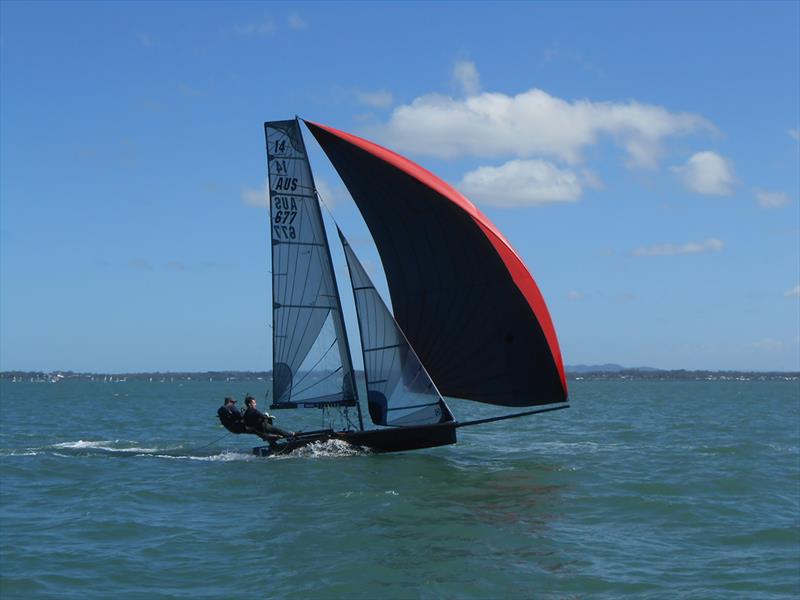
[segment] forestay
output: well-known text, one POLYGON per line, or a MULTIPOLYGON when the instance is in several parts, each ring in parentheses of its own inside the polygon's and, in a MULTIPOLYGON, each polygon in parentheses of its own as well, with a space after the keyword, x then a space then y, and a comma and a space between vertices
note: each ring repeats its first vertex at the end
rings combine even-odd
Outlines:
POLYGON ((352 365, 327 238, 305 147, 297 120, 265 122, 268 161, 272 251, 273 326, 273 408, 335 404, 352 405, 357 402, 352 365))
POLYGON ((345 237, 339 229, 339 236, 343 246, 350 276, 358 319, 362 347, 369 413, 374 424, 386 426, 417 426, 452 421, 452 414, 403 333, 400 329, 345 237))

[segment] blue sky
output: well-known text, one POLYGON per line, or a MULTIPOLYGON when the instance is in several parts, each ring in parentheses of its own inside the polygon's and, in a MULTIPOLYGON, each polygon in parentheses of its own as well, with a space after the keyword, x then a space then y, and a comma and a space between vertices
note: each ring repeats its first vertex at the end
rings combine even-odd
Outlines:
MULTIPOLYGON (((0 368, 120 372, 146 370, 268 369, 270 358, 267 208, 264 201, 265 159, 262 122, 297 115, 373 139, 410 157, 460 188, 496 223, 526 262, 547 299, 567 364, 612 362, 670 368, 797 370, 800 366, 800 3, 209 3, 1 3, 0 17, 0 368)), ((309 134, 305 136, 322 193, 365 264, 378 274, 375 251, 347 193, 309 134)), ((346 301, 349 282, 339 281, 346 301)))

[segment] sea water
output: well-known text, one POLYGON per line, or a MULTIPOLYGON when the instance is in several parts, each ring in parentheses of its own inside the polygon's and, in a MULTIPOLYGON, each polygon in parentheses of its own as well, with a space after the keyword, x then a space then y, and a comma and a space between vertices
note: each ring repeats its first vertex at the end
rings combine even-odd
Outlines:
MULTIPOLYGON (((137 381, 111 382, 64 380, 57 384, 2 382, 0 449, 0 598, 26 598, 414 598, 791 598, 800 595, 800 383, 790 381, 571 381, 569 410, 459 430, 457 446, 378 456, 338 443, 318 445, 289 456, 256 459, 251 452, 255 437, 225 435, 214 414, 224 395, 264 394, 266 382, 137 381)), ((280 411, 277 424, 289 429, 319 428, 320 411, 280 411)), ((499 409, 455 400, 450 406, 461 421, 497 414, 499 409)))

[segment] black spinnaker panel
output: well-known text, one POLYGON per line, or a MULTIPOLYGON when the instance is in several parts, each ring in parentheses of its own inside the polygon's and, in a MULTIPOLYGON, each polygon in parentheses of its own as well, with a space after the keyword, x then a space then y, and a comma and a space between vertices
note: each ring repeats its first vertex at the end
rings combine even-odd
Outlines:
POLYGON ((344 236, 339 229, 339 236, 344 249, 354 295, 362 346, 369 413, 374 424, 385 426, 415 426, 435 424, 453 420, 452 414, 374 286, 371 280, 344 236))
POLYGON ((326 233, 298 120, 265 122, 269 176, 272 252, 273 322, 273 408, 324 404, 356 404, 356 395, 352 366, 326 233))
POLYGON ((550 318, 539 291, 520 259, 488 219, 452 188, 414 163, 366 140, 323 126, 306 122, 345 183, 372 233, 386 273, 396 319, 442 395, 507 406, 532 406, 566 401, 567 393, 561 356, 550 318))

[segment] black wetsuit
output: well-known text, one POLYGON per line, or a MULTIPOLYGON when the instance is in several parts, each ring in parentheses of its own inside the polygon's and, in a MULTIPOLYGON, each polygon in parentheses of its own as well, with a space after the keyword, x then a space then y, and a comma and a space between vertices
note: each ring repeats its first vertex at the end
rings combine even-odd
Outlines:
POLYGON ((253 407, 248 407, 244 414, 244 424, 251 430, 258 435, 270 435, 284 437, 291 437, 292 433, 273 426, 269 422, 268 417, 263 413, 253 407))
POLYGON ((245 428, 245 424, 241 413, 237 410, 235 405, 231 404, 226 406, 221 406, 218 410, 218 416, 224 427, 233 433, 240 434, 246 432, 245 428))

